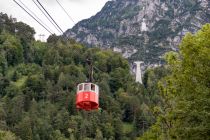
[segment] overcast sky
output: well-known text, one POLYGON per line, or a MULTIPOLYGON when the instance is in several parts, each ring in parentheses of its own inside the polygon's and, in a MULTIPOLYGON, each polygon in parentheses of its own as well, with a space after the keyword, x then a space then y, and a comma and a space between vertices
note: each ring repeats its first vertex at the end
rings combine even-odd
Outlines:
MULTIPOLYGON (((69 18, 55 0, 39 0, 61 28, 62 28, 63 32, 72 27, 73 27, 74 23, 78 23, 77 22, 90 17, 94 15, 101 10, 101 9, 108 0, 57 0, 64 8, 72 18, 74 20, 73 21, 69 18)), ((17 21, 22 21, 30 26, 35 28, 36 34, 36 39, 39 39, 39 34, 45 34, 45 40, 49 35, 49 33, 25 12, 12 0, 0 0, 0 12, 7 13, 8 15, 12 15, 12 17, 17 18, 17 21)), ((20 3, 22 2, 41 19, 44 23, 50 27, 52 31, 58 35, 60 34, 47 19, 36 6, 33 2, 33 0, 15 0, 20 3)))

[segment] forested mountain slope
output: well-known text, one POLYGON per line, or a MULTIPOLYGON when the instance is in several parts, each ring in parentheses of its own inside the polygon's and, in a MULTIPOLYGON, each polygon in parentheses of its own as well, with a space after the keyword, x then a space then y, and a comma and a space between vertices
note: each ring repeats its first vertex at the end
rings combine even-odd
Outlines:
POLYGON ((165 57, 167 64, 161 67, 147 70, 144 76, 143 85, 134 82, 134 79, 130 72, 128 61, 119 54, 108 50, 101 50, 98 48, 88 48, 78 43, 71 39, 67 40, 60 36, 53 35, 49 37, 47 43, 35 41, 33 36, 35 32, 33 28, 21 22, 16 22, 5 14, 1 13, 0 16, 0 121, 0 139, 7 140, 76 140, 89 140, 93 139, 98 140, 106 139, 111 140, 128 140, 132 139, 151 140, 168 140, 173 139, 180 140, 208 140, 210 129, 209 124, 210 102, 209 98, 210 92, 210 24, 205 25, 202 29, 195 34, 187 34, 179 46, 179 51, 166 54, 165 57), (76 87, 78 83, 86 81, 88 76, 88 67, 86 63, 86 58, 92 58, 94 65, 97 69, 94 74, 95 83, 100 86, 100 110, 87 112, 75 109, 75 97, 76 87))
POLYGON ((135 83, 129 69, 128 61, 124 59, 121 55, 108 50, 104 51, 97 48, 87 48, 72 40, 66 40, 61 37, 53 36, 49 37, 47 43, 35 41, 33 37, 35 31, 29 26, 21 22, 16 22, 5 14, 1 13, 0 16, 1 23, 0 30, 0 139, 14 139, 19 138, 23 140, 53 140, 78 139, 82 140, 87 139, 127 139, 134 138, 141 135, 155 120, 149 108, 149 104, 154 104, 147 93, 146 89, 142 85, 135 83), (95 83, 99 85, 100 89, 100 109, 95 111, 88 112, 76 110, 75 101, 76 87, 78 83, 86 81, 88 76, 88 67, 86 63, 86 58, 92 58, 94 66, 98 69, 94 74, 95 83))

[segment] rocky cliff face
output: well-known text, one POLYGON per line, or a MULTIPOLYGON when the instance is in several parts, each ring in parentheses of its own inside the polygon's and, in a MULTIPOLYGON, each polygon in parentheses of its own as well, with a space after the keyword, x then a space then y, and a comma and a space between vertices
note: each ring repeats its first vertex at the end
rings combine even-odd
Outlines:
POLYGON ((94 16, 88 19, 82 21, 77 24, 71 29, 67 30, 66 33, 69 37, 76 39, 78 41, 90 46, 97 46, 107 48, 114 48, 124 53, 125 57, 129 57, 138 60, 142 60, 148 63, 157 63, 165 52, 171 50, 176 50, 177 46, 180 42, 183 36, 188 32, 194 32, 198 30, 204 24, 210 22, 210 2, 207 0, 113 0, 107 2, 100 12, 94 16), (146 30, 144 29, 146 24, 146 30))

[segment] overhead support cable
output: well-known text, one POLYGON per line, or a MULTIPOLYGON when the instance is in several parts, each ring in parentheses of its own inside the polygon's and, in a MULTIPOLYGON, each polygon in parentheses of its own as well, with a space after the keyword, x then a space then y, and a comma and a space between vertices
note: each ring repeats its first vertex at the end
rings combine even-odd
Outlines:
POLYGON ((50 32, 53 32, 41 19, 32 11, 20 0, 18 1, 31 13, 32 13, 33 16, 37 19, 46 27, 47 27, 50 32))
POLYGON ((41 21, 39 21, 31 14, 21 5, 15 0, 12 0, 21 8, 31 17, 38 23, 47 31, 51 34, 54 34, 48 30, 42 23, 39 22, 41 21))
POLYGON ((56 0, 56 1, 62 9, 73 23, 75 24, 74 20, 73 19, 68 13, 58 0, 56 0))
POLYGON ((34 1, 36 0, 32 0, 33 2, 36 6, 48 20, 55 28, 57 31, 61 33, 61 31, 59 29, 55 24, 55 23, 52 22, 52 21, 44 11, 40 6, 41 5, 39 5, 34 1))
POLYGON ((60 26, 58 26, 58 25, 52 17, 44 7, 39 1, 40 0, 37 0, 38 3, 47 14, 50 18, 52 20, 62 33, 64 33, 62 29, 61 30, 60 26))

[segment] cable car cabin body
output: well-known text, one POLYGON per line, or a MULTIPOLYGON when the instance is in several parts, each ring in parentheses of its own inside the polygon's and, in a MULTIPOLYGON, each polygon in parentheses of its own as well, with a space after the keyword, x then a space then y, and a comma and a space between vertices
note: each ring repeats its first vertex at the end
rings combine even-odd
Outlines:
POLYGON ((98 109, 99 107, 99 88, 96 84, 90 83, 82 83, 77 86, 76 104, 77 109, 81 109, 89 111, 91 110, 98 109))

